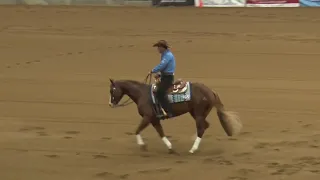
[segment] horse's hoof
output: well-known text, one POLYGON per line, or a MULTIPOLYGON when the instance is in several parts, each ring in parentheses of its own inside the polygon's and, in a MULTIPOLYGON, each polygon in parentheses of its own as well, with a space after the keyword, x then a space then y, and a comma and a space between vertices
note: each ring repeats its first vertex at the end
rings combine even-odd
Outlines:
POLYGON ((140 145, 140 150, 143 151, 148 151, 147 146, 148 145, 140 145))
POLYGON ((196 151, 192 150, 190 150, 189 153, 191 154, 195 154, 196 151))
POLYGON ((178 155, 180 154, 178 153, 174 150, 173 149, 169 149, 168 153, 169 151, 169 154, 173 154, 178 155))

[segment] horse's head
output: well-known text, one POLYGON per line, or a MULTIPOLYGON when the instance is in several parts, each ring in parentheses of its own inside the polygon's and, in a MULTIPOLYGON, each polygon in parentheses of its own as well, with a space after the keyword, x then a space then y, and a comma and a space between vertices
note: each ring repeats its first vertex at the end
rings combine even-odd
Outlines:
POLYGON ((123 91, 119 85, 118 86, 117 82, 112 79, 110 79, 111 84, 110 85, 110 94, 109 105, 110 107, 114 107, 119 103, 123 96, 124 96, 123 91))

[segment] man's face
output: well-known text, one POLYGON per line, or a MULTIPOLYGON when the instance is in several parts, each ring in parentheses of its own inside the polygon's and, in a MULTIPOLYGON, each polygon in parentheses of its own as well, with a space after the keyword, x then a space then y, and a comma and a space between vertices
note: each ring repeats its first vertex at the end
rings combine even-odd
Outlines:
POLYGON ((165 48, 163 47, 159 47, 161 46, 157 47, 159 53, 163 53, 165 50, 165 48))

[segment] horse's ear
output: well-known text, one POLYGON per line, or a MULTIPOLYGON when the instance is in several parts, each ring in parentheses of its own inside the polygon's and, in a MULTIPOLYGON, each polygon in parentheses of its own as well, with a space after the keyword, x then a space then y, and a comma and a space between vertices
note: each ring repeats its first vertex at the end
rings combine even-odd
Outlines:
POLYGON ((114 80, 110 78, 109 79, 112 85, 114 85, 114 80))

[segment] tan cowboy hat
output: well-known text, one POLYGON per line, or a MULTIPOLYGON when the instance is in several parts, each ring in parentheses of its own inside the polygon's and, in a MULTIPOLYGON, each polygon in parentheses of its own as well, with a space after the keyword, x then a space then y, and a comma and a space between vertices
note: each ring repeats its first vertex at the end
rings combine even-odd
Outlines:
POLYGON ((153 47, 163 47, 167 49, 169 48, 169 46, 167 42, 168 41, 163 40, 159 40, 158 42, 153 45, 153 47))

